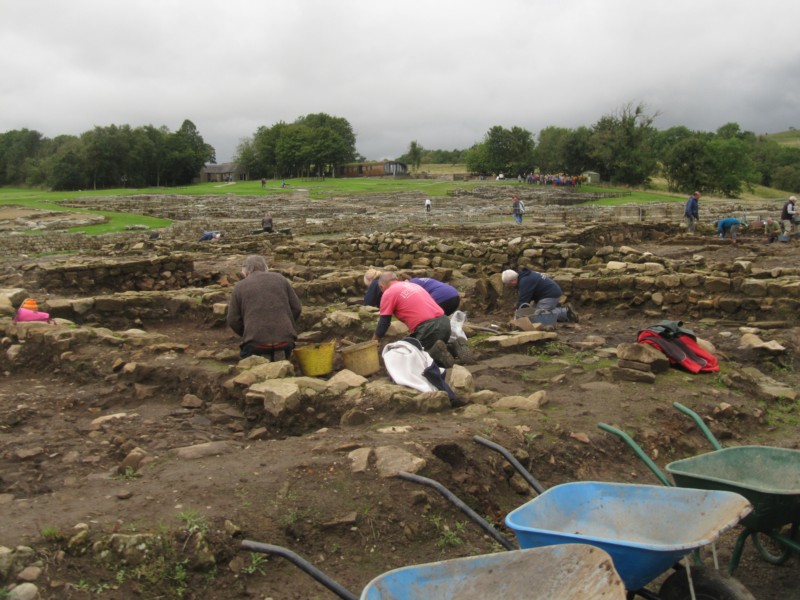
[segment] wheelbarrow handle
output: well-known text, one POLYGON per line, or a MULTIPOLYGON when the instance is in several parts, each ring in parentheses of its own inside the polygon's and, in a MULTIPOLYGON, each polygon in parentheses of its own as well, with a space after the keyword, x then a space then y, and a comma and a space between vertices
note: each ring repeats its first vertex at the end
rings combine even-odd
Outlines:
POLYGON ((397 473, 397 477, 409 481, 425 485, 434 489, 458 508, 469 518, 486 532, 490 536, 507 550, 514 550, 518 548, 501 534, 490 524, 467 505, 442 484, 434 480, 410 473, 401 471, 397 473))
POLYGON ((672 483, 651 459, 647 456, 639 445, 626 433, 612 426, 605 423, 599 423, 598 427, 603 430, 616 436, 623 440, 636 454, 659 480, 663 484, 668 487, 673 487, 672 483))
POLYGON ((329 577, 305 559, 292 551, 284 547, 270 544, 261 543, 249 540, 243 540, 241 543, 241 548, 255 552, 266 554, 278 555, 288 560, 300 569, 304 571, 317 581, 344 600, 359 600, 359 598, 351 592, 329 577))
POLYGON ((506 448, 492 441, 477 435, 475 435, 472 440, 481 444, 501 454, 516 470, 539 495, 545 491, 543 486, 538 482, 506 448))
POLYGON ((709 441, 716 451, 724 448, 722 446, 698 414, 687 407, 678 402, 673 402, 673 407, 690 417, 709 441))

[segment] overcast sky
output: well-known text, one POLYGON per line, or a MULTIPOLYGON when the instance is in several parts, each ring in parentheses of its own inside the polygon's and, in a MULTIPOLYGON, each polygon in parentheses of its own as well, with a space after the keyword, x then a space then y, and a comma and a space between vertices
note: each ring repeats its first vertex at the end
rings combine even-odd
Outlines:
POLYGON ((357 135, 357 150, 369 159, 397 158, 413 139, 428 149, 464 149, 481 140, 491 126, 521 126, 536 134, 546 126, 570 127, 589 126, 627 104, 645 103, 659 130, 678 125, 709 132, 730 121, 760 135, 800 127, 800 2, 789 0, 407 0, 399 3, 381 0, 0 0, 0 132, 28 127, 50 138, 114 124, 165 126, 174 132, 189 118, 222 163, 232 158, 241 139, 251 136, 258 128, 320 112, 347 119, 357 135))

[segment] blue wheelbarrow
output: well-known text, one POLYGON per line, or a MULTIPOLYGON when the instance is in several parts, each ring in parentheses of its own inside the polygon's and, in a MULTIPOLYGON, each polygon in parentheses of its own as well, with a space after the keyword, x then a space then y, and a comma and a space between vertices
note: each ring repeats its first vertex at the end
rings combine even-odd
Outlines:
MULTIPOLYGON (((627 590, 628 600, 638 596, 651 600, 687 600, 694 597, 709 600, 754 600, 752 595, 736 580, 699 566, 680 565, 679 561, 699 548, 715 541, 721 533, 734 526, 751 510, 750 503, 738 493, 628 484, 593 482, 573 482, 553 487, 508 514, 504 522, 514 533, 521 548, 532 548, 563 544, 587 544, 601 548, 609 554, 627 590), (662 583, 657 594, 646 587, 671 568, 675 570, 662 583)), ((407 473, 400 473, 398 477, 433 487, 508 550, 514 547, 503 535, 437 481, 407 473)), ((476 435, 473 440, 501 452, 538 492, 542 487, 504 448, 476 435)))
MULTIPOLYGON (((691 418, 713 446, 714 451, 670 463, 665 468, 671 474, 677 486, 707 490, 722 490, 735 492, 747 498, 753 506, 753 512, 741 521, 744 528, 737 541, 729 565, 729 573, 733 574, 738 566, 747 538, 751 537, 758 552, 764 560, 773 564, 782 564, 794 553, 800 553, 798 530, 800 523, 800 451, 782 448, 759 446, 722 447, 700 416, 676 401, 673 406, 691 418), (781 531, 788 524, 787 531, 781 531)), ((627 443, 664 485, 673 485, 629 435, 602 422, 598 427, 619 437, 627 443)))
POLYGON ((584 600, 588 598, 600 600, 623 600, 625 596, 624 586, 616 572, 609 556, 599 548, 587 545, 563 545, 474 556, 404 567, 389 571, 373 579, 364 589, 359 597, 337 583, 294 552, 282 547, 245 540, 240 547, 251 551, 282 556, 340 597, 346 600, 484 600, 492 598, 501 598, 509 600, 584 600))

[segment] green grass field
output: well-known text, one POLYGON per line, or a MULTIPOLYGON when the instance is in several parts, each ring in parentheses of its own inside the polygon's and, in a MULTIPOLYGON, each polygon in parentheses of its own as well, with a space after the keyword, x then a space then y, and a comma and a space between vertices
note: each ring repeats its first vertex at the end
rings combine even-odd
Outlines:
MULTIPOLYGON (((169 226, 169 220, 145 216, 97 210, 90 210, 61 206, 61 202, 75 198, 165 194, 192 196, 221 195, 244 196, 270 196, 298 192, 320 202, 332 196, 411 192, 418 192, 431 197, 446 197, 451 190, 488 186, 497 186, 526 188, 527 184, 509 180, 499 182, 492 180, 450 181, 443 179, 338 178, 334 179, 299 178, 285 180, 288 187, 282 188, 282 180, 269 180, 263 190, 260 181, 241 181, 230 184, 220 183, 206 183, 173 188, 117 189, 74 192, 52 192, 19 188, 0 188, 0 207, 11 205, 46 210, 101 214, 109 219, 103 224, 73 228, 69 231, 97 235, 124 230, 129 225, 143 225, 154 229, 169 226)), ((625 192, 624 196, 599 200, 592 204, 611 205, 658 202, 685 202, 686 195, 667 192, 665 181, 656 178, 649 189, 624 189, 605 186, 583 186, 582 191, 605 193, 617 191, 625 192)), ((789 196, 786 192, 757 186, 752 192, 748 192, 743 199, 775 199, 789 196)), ((438 165, 438 174, 465 173, 464 165, 438 165)), ((433 173, 432 165, 421 165, 420 170, 433 173)))

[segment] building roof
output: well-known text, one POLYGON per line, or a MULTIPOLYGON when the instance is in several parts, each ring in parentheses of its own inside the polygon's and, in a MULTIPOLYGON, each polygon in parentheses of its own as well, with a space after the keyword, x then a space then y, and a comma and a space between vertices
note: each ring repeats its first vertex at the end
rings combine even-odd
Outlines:
POLYGON ((204 172, 209 173, 231 173, 237 170, 237 163, 231 162, 227 163, 213 164, 206 164, 203 168, 204 172))

